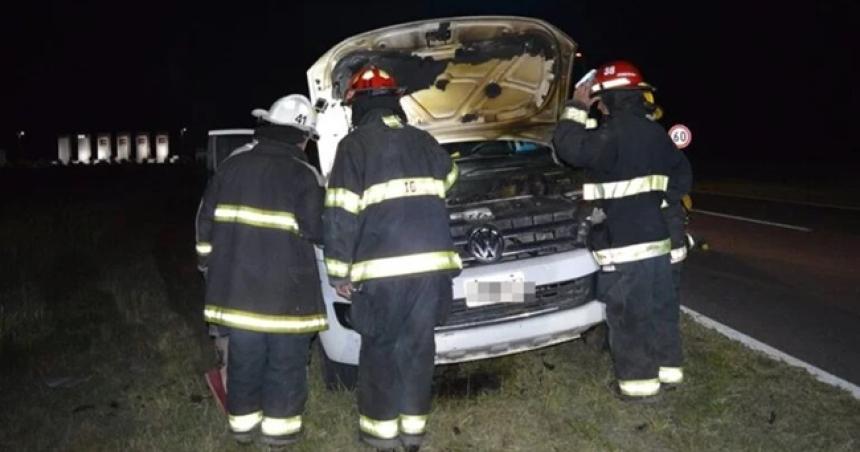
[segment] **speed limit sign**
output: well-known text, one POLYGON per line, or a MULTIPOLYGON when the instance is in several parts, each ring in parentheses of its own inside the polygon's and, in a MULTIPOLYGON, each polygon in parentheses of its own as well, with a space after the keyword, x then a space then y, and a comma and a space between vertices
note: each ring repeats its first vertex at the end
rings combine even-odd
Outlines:
POLYGON ((692 138, 692 134, 689 128, 681 124, 676 124, 670 128, 668 133, 670 137, 673 142, 679 149, 683 149, 687 147, 691 144, 692 138))

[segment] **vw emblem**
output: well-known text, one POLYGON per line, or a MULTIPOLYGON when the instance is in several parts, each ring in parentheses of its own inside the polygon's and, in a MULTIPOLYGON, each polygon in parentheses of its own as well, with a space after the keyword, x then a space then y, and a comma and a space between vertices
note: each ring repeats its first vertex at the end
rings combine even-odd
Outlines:
POLYGON ((481 225, 472 230, 469 235, 468 242, 468 251, 479 261, 483 263, 491 263, 499 261, 503 256, 505 244, 504 238, 501 232, 495 227, 491 225, 481 225))

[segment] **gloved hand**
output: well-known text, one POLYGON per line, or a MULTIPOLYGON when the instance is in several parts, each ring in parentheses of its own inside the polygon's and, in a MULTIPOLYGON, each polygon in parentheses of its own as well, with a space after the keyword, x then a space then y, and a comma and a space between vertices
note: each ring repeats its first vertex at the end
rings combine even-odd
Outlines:
POLYGON ((604 222, 606 218, 605 212, 599 207, 595 207, 592 211, 591 215, 586 218, 594 225, 600 224, 604 222))

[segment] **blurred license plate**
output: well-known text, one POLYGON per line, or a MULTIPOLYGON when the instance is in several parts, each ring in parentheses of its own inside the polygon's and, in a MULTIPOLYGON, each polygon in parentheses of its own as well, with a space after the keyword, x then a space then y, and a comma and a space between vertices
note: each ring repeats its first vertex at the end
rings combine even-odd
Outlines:
POLYGON ((466 307, 476 307, 499 303, 522 303, 531 299, 535 292, 535 282, 525 282, 523 272, 512 272, 503 274, 493 275, 465 281, 466 307))

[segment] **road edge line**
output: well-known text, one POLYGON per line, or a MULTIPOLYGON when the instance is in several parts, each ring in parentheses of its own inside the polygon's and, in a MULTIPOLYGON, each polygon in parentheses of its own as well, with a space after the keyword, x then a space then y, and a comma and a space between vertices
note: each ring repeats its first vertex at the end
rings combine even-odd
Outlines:
POLYGON ((776 203, 789 204, 821 208, 827 208, 836 210, 853 211, 860 211, 860 206, 853 206, 825 203, 821 203, 813 201, 792 200, 753 195, 739 194, 709 190, 692 190, 692 194, 715 195, 713 196, 731 197, 741 199, 763 201, 776 203))
POLYGON ((681 306, 681 310, 696 322, 705 327, 716 331, 732 340, 738 341, 748 348, 763 353, 772 359, 784 362, 793 366, 802 368, 812 375, 819 381, 844 390, 850 393, 855 399, 860 400, 860 387, 806 362, 779 350, 715 320, 685 306, 681 306))
POLYGON ((812 232, 812 229, 810 228, 782 223, 774 222, 747 217, 706 210, 696 209, 690 209, 691 212, 712 216, 757 224, 781 228, 803 232, 812 232))

